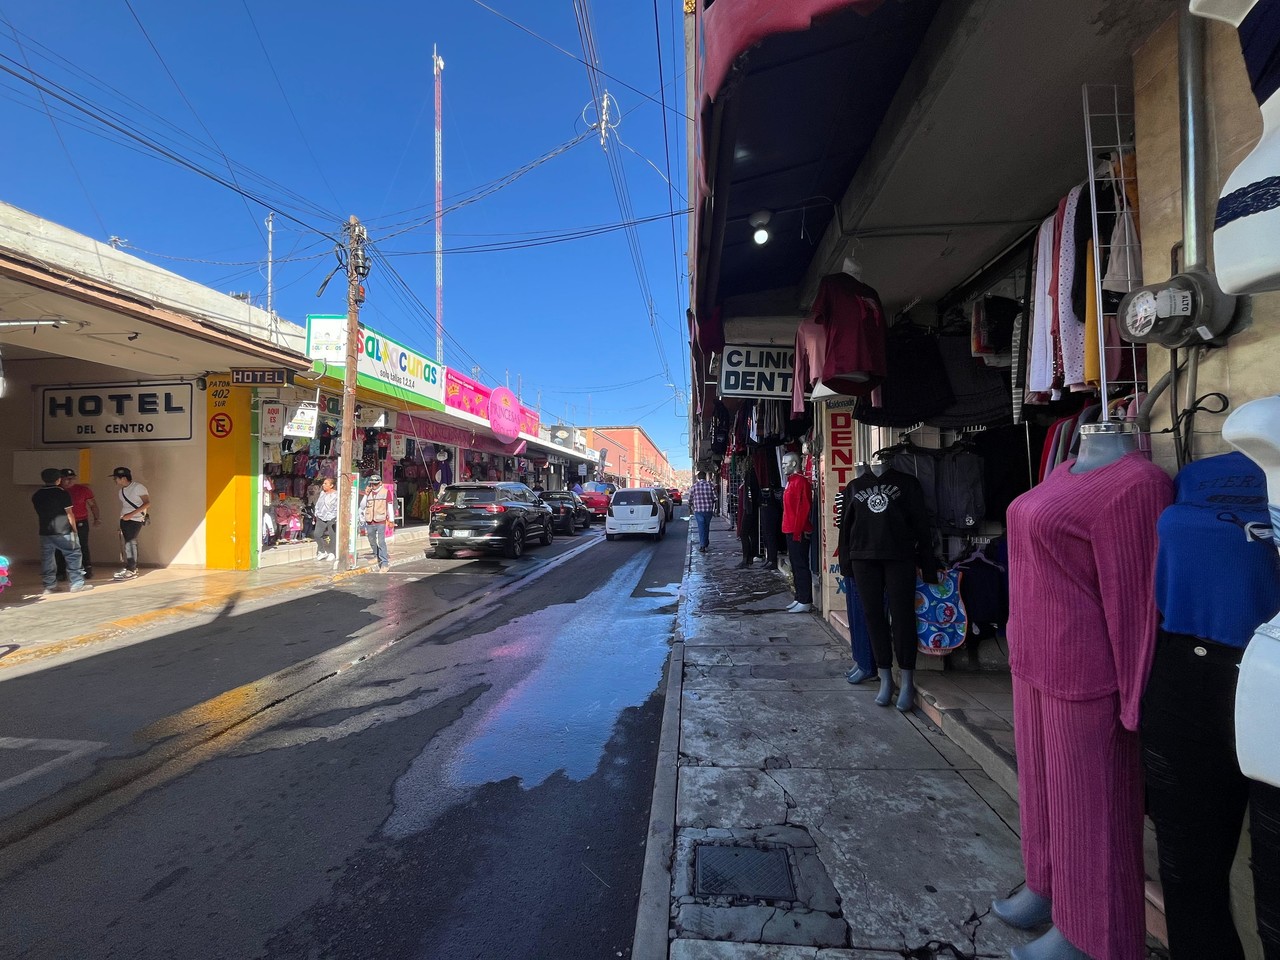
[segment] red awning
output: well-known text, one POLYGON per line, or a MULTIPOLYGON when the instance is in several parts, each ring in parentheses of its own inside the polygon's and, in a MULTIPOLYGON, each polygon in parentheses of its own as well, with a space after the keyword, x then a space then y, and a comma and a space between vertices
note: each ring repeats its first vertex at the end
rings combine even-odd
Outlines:
POLYGON ((697 44, 699 66, 698 87, 700 106, 708 99, 715 100, 734 60, 753 45, 775 34, 807 30, 817 18, 845 8, 857 8, 862 14, 870 14, 882 5, 884 0, 722 0, 715 0, 710 9, 703 12, 704 0, 697 0, 698 32, 697 44))

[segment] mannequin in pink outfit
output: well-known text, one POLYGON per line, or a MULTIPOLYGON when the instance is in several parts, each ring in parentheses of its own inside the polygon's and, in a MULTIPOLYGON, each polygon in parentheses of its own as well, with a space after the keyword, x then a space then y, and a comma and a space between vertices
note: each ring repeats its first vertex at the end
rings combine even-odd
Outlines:
POLYGON ((1152 589, 1157 519, 1172 498, 1172 482, 1160 469, 1134 454, 1137 438, 1130 424, 1100 423, 1083 428, 1081 454, 1015 502, 1009 512, 1011 603, 1009 637, 1015 696, 1015 719, 1026 887, 1015 896, 993 903, 993 912, 1006 923, 1026 930, 1053 924, 1041 938, 1011 951, 1012 960, 1142 960, 1144 954, 1142 843, 1142 778, 1137 728, 1138 705, 1154 647, 1156 618, 1152 589))

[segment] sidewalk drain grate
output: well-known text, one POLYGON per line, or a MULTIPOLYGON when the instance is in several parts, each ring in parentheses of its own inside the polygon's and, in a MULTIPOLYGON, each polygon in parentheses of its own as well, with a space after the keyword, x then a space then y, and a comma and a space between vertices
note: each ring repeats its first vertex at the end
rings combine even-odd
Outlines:
POLYGON ((700 896, 720 896, 737 898, 792 901, 797 898, 785 849, 735 845, 698 844, 695 855, 695 893, 700 896))

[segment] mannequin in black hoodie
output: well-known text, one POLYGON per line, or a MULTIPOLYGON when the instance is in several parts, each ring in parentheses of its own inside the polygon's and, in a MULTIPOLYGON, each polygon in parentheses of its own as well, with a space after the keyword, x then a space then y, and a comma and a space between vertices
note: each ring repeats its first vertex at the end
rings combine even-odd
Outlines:
POLYGON ((914 673, 917 651, 917 638, 914 599, 917 568, 925 582, 937 582, 937 566, 923 493, 917 478, 877 461, 869 472, 851 481, 845 488, 839 528, 838 555, 842 576, 853 578, 863 606, 880 680, 876 703, 886 707, 892 700, 892 662, 896 653, 902 683, 896 707, 904 712, 911 709, 914 701, 914 673), (890 617, 885 616, 886 593, 890 617))

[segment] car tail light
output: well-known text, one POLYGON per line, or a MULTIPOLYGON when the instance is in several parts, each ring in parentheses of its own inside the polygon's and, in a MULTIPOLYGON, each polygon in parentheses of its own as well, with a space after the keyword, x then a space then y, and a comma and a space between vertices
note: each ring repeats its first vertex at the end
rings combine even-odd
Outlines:
POLYGON ((658 516, 658 504, 653 504, 651 508, 651 516, 658 516))
POLYGON ((607 508, 607 514, 610 518, 615 516, 613 510, 612 503, 607 508))
POLYGON ((430 513, 443 513, 446 509, 446 505, 442 503, 437 502, 432 505, 430 509, 430 513))
POLYGON ((506 512, 506 508, 504 505, 491 503, 492 504, 486 504, 484 508, 485 512, 493 514, 506 512))

